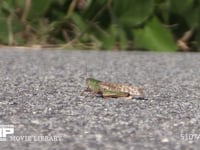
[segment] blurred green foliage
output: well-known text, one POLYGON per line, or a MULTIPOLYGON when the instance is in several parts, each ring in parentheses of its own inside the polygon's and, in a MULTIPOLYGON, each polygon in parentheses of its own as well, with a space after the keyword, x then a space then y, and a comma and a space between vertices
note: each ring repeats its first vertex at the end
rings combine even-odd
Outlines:
POLYGON ((28 46, 35 45, 48 46, 61 46, 70 49, 76 48, 83 49, 128 50, 133 50, 137 49, 155 51, 200 51, 200 0, 123 0, 125 1, 117 0, 33 0, 0 0, 0 43, 4 45, 16 46, 20 46, 24 45, 28 46))

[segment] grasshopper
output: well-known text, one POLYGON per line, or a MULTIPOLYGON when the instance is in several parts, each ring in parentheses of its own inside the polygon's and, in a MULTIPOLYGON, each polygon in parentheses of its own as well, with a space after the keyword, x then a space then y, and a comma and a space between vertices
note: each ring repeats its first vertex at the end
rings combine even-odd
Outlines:
POLYGON ((87 85, 87 89, 85 91, 91 92, 95 95, 100 96, 104 98, 110 97, 114 98, 123 97, 127 97, 129 99, 135 98, 138 99, 144 99, 143 89, 138 87, 125 85, 121 84, 119 84, 103 82, 102 81, 91 78, 87 78, 86 81, 87 85))

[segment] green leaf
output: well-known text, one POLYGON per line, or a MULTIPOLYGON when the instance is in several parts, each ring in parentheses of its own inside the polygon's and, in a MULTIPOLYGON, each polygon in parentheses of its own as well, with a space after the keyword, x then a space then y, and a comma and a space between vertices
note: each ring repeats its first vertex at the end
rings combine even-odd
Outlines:
POLYGON ((40 17, 44 16, 45 12, 46 12, 50 5, 53 1, 51 0, 32 0, 31 2, 30 11, 28 13, 28 18, 31 20, 35 19, 35 20, 39 19, 37 18, 40 17))
POLYGON ((137 48, 142 48, 150 50, 159 51, 176 51, 177 49, 177 47, 172 35, 171 34, 170 30, 169 30, 163 26, 162 25, 156 17, 154 17, 146 24, 144 28, 135 29, 134 32, 135 40, 134 42, 137 48))
POLYGON ((7 22, 6 18, 1 17, 0 20, 0 28, 1 26, 0 31, 0 42, 4 43, 8 43, 8 31, 7 22))
POLYGON ((77 13, 73 13, 71 17, 71 18, 76 25, 79 29, 81 32, 85 32, 87 28, 87 24, 85 23, 83 18, 79 15, 77 13))
POLYGON ((119 28, 117 31, 118 31, 118 36, 119 48, 125 50, 127 47, 128 49, 129 44, 128 46, 128 40, 126 34, 127 33, 123 30, 119 28))
POLYGON ((197 46, 197 50, 200 51, 200 30, 198 30, 198 33, 196 37, 197 46))
POLYGON ((113 0, 114 6, 113 7, 113 11, 114 11, 117 18, 119 18, 119 21, 122 25, 130 27, 137 26, 143 23, 152 15, 154 8, 154 0, 127 0, 123 1, 115 0, 114 2, 113 0))
POLYGON ((104 49, 112 49, 115 43, 116 39, 116 30, 115 26, 110 26, 110 28, 106 31, 104 31, 100 29, 98 30, 98 34, 96 34, 97 38, 102 42, 102 46, 100 46, 104 49))
POLYGON ((198 16, 198 23, 197 28, 198 26, 197 31, 196 37, 197 47, 198 51, 200 51, 200 5, 199 7, 198 11, 199 9, 198 16))
POLYGON ((172 0, 170 1, 171 5, 171 9, 173 13, 174 11, 174 13, 182 15, 186 13, 188 9, 192 8, 193 4, 194 4, 194 0, 172 0))

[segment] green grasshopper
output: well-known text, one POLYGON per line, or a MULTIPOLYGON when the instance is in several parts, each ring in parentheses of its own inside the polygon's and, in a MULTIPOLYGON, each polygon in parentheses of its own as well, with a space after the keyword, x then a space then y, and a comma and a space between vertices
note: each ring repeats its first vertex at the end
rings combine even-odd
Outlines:
POLYGON ((119 84, 103 82, 102 81, 91 78, 87 78, 86 81, 87 85, 87 89, 85 91, 91 92, 96 95, 105 98, 110 97, 114 98, 123 97, 127 97, 129 99, 133 98, 140 99, 144 99, 143 89, 138 87, 125 85, 121 84, 119 84))

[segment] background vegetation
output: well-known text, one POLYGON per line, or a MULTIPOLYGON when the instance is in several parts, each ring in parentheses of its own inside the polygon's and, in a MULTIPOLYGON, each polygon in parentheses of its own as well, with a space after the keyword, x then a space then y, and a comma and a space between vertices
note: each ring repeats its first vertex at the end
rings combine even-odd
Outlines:
POLYGON ((79 49, 93 49, 126 50, 132 50, 136 49, 154 51, 200 51, 200 0, 115 0, 0 0, 0 45, 19 46, 31 46, 38 45, 42 47, 52 47, 50 46, 62 47, 70 49, 78 48, 79 49))

